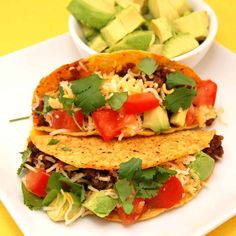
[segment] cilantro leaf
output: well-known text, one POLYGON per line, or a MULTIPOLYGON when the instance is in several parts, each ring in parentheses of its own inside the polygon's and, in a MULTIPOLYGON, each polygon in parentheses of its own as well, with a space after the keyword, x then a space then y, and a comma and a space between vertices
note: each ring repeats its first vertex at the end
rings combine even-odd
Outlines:
POLYGON ((172 73, 167 76, 167 78, 166 83, 169 89, 170 89, 174 87, 183 85, 183 86, 185 85, 193 87, 196 87, 196 81, 191 78, 181 73, 177 72, 176 73, 172 73))
POLYGON ((177 174, 178 173, 174 170, 171 170, 160 167, 156 167, 155 170, 156 168, 156 173, 155 178, 158 182, 162 184, 166 182, 170 177, 177 174))
POLYGON ((17 175, 20 175, 24 166, 24 165, 27 161, 32 153, 32 151, 28 149, 27 149, 23 152, 22 157, 22 162, 20 166, 17 171, 17 175))
POLYGON ((68 152, 72 151, 72 149, 68 147, 63 147, 60 149, 66 152, 68 152))
POLYGON ((113 95, 108 101, 112 109, 113 110, 115 111, 120 109, 126 101, 128 98, 128 92, 115 92, 113 95))
POLYGON ((102 85, 103 81, 97 74, 93 74, 93 75, 87 77, 79 80, 73 81, 72 84, 71 88, 74 94, 76 94, 75 102, 74 102, 76 106, 81 108, 84 114, 88 115, 92 112, 96 110, 96 109, 105 105, 105 98, 100 91, 100 86, 102 85))
POLYGON ((119 199, 126 214, 130 214, 134 208, 133 203, 135 196, 131 193, 133 193, 133 187, 131 183, 126 179, 120 179, 122 180, 118 180, 115 184, 115 189, 119 199))
POLYGON ((142 188, 138 189, 138 191, 136 195, 136 197, 147 198, 151 198, 157 196, 158 191, 156 190, 158 189, 145 189, 142 188))
POLYGON ((53 172, 50 176, 48 180, 47 187, 46 186, 46 191, 47 193, 51 191, 52 189, 56 189, 56 190, 60 191, 60 190, 62 187, 62 185, 60 181, 59 180, 62 176, 63 178, 63 175, 57 172, 53 172))
POLYGON ((191 106, 193 100, 197 94, 197 90, 195 89, 182 88, 178 88, 174 90, 174 92, 166 96, 164 102, 166 109, 172 112, 177 112, 181 106, 184 110, 191 106))
POLYGON ((143 72, 147 75, 152 75, 156 70, 158 66, 155 60, 151 58, 144 58, 138 65, 139 70, 143 72))
POLYGON ((128 161, 124 163, 121 163, 118 171, 120 180, 125 178, 129 180, 133 179, 135 176, 136 178, 142 174, 142 168, 141 170, 142 163, 141 159, 137 158, 133 158, 128 161))
POLYGON ((42 202, 42 206, 48 206, 56 197, 59 192, 57 189, 53 189, 49 191, 45 197, 42 202))
POLYGON ((52 109, 53 108, 49 105, 49 101, 48 103, 50 97, 48 95, 44 95, 44 102, 43 113, 47 113, 51 111, 52 109))
POLYGON ((38 210, 42 208, 42 202, 43 200, 39 197, 38 197, 32 193, 28 191, 24 184, 22 182, 22 190, 24 202, 24 204, 30 208, 32 210, 38 210))
POLYGON ((60 140, 52 138, 49 142, 48 145, 55 145, 60 142, 60 140))

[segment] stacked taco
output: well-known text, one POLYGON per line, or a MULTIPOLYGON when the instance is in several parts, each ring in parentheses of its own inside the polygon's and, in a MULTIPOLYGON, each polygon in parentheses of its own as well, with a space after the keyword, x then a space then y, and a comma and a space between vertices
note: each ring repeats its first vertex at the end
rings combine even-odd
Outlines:
POLYGON ((215 83, 209 80, 203 81, 189 68, 176 62, 171 61, 166 58, 146 52, 136 51, 123 51, 112 54, 98 54, 61 67, 41 80, 34 92, 32 105, 33 115, 33 127, 28 140, 26 149, 23 153, 21 165, 17 173, 22 176, 22 189, 25 204, 32 209, 43 209, 53 221, 65 221, 66 225, 73 222, 78 218, 90 214, 112 221, 120 221, 124 224, 129 224, 139 220, 149 219, 165 211, 181 205, 192 199, 199 191, 212 174, 216 162, 223 154, 222 141, 223 137, 216 135, 215 131, 194 129, 211 125, 216 117, 214 105, 216 96, 217 87, 215 83))

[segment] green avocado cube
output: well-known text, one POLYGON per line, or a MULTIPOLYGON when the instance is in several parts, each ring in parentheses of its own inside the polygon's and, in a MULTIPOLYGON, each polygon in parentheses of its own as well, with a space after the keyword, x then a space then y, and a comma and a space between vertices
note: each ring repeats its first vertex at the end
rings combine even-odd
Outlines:
POLYGON ((102 52, 104 50, 108 47, 107 43, 105 42, 101 35, 99 35, 95 37, 89 42, 88 43, 89 47, 93 49, 98 52, 102 52))

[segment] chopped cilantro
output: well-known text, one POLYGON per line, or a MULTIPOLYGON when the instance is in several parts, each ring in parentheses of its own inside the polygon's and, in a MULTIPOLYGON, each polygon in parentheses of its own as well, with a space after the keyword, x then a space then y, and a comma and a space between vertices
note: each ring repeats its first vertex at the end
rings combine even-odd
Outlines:
POLYGON ((144 58, 138 65, 139 70, 143 72, 147 75, 152 75, 156 70, 158 66, 155 60, 151 58, 144 58))
POLYGON ((22 190, 24 202, 24 204, 30 208, 32 210, 38 210, 42 208, 42 202, 43 200, 39 197, 38 197, 32 193, 28 191, 24 184, 22 182, 22 190))
POLYGON ((22 162, 20 166, 17 171, 17 175, 20 175, 24 166, 25 162, 26 163, 30 156, 32 152, 31 150, 27 149, 23 152, 22 157, 22 162))
POLYGON ((49 142, 48 145, 55 145, 60 142, 60 140, 52 138, 49 142))
POLYGON ((72 84, 71 88, 74 94, 76 95, 75 100, 75 106, 81 108, 84 114, 88 115, 94 111, 98 108, 104 106, 105 104, 105 98, 100 91, 100 86, 102 85, 103 81, 96 73, 92 75, 82 79, 73 81, 72 84))
POLYGON ((49 105, 49 101, 48 103, 50 97, 48 95, 44 95, 44 102, 43 113, 47 113, 51 111, 52 109, 53 108, 49 105))
POLYGON ((117 93, 113 93, 113 95, 108 101, 112 109, 115 111, 119 110, 121 108, 128 98, 128 92, 115 92, 117 93))
POLYGON ((47 194, 50 190, 55 189, 59 191, 62 187, 62 185, 60 181, 59 180, 62 176, 61 174, 57 172, 53 172, 50 176, 48 180, 48 181, 46 189, 47 194))
POLYGON ((177 86, 189 86, 194 87, 196 86, 196 82, 191 78, 181 73, 177 72, 176 73, 172 73, 167 76, 167 78, 166 83, 169 89, 170 89, 177 86))
POLYGON ((72 151, 72 149, 67 147, 62 147, 61 150, 66 151, 64 152, 71 151, 72 151))
POLYGON ((197 90, 195 89, 182 88, 178 88, 174 90, 174 92, 166 96, 164 102, 166 109, 172 112, 176 112, 178 111, 181 106, 184 110, 189 108, 191 105, 193 100, 197 94, 197 90))
POLYGON ((141 159, 136 158, 132 158, 127 162, 121 164, 118 171, 119 179, 115 185, 115 189, 117 193, 120 202, 126 214, 131 214, 133 207, 133 201, 135 197, 148 198, 154 197, 158 194, 158 189, 162 187, 162 186, 172 175, 176 175, 177 172, 172 170, 168 170, 160 167, 156 167, 144 170, 142 170, 142 163, 141 159))
POLYGON ((115 184, 115 189, 119 198, 123 208, 126 214, 130 214, 132 212, 134 205, 133 207, 133 203, 135 196, 135 195, 131 194, 135 191, 133 191, 133 187, 131 183, 126 179, 121 179, 123 180, 118 180, 115 184))

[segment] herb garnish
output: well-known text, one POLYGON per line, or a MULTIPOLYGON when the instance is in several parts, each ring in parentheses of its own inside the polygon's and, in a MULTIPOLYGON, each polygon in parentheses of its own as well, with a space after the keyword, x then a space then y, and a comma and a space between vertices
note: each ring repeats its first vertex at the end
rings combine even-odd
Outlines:
POLYGON ((61 150, 66 151, 72 151, 72 149, 67 147, 62 147, 61 150))
POLYGON ((167 110, 171 111, 172 112, 177 112, 181 106, 184 110, 189 108, 191 105, 193 100, 197 94, 197 90, 195 89, 189 89, 184 87, 182 88, 176 88, 173 93, 170 94, 165 97, 164 104, 167 110))
POLYGON ((191 78, 181 73, 177 72, 175 73, 170 73, 167 77, 166 83, 168 88, 170 89, 174 87, 181 86, 186 86, 195 87, 196 85, 196 81, 191 78))
POLYGON ((158 189, 162 187, 162 186, 172 175, 176 175, 177 172, 173 170, 168 170, 160 167, 156 167, 144 170, 142 170, 142 160, 137 158, 133 158, 125 163, 121 164, 118 172, 119 176, 119 180, 115 184, 115 189, 121 204, 126 214, 130 214, 133 209, 133 202, 135 197, 150 198, 156 196, 158 189))
POLYGON ((52 138, 49 142, 48 145, 55 145, 60 142, 60 140, 52 138))
POLYGON ((108 101, 112 109, 112 110, 116 111, 120 109, 126 101, 128 98, 128 92, 116 92, 114 93, 113 94, 113 95, 108 101))
POLYGON ((155 60, 151 58, 144 58, 138 65, 138 69, 143 72, 147 75, 152 75, 156 70, 158 66, 155 60))
POLYGON ((23 152, 22 157, 22 162, 20 166, 17 171, 17 175, 20 175, 25 164, 29 158, 32 152, 30 149, 27 149, 23 152))
POLYGON ((97 74, 93 74, 89 76, 81 79, 73 81, 72 84, 71 88, 74 94, 76 95, 74 103, 75 103, 75 106, 81 108, 84 114, 88 115, 94 111, 98 108, 104 106, 106 101, 100 90, 100 86, 102 85, 103 81, 97 74))
POLYGON ((52 109, 52 108, 49 104, 49 98, 51 98, 47 95, 44 95, 44 102, 43 113, 47 113, 51 111, 52 109))

